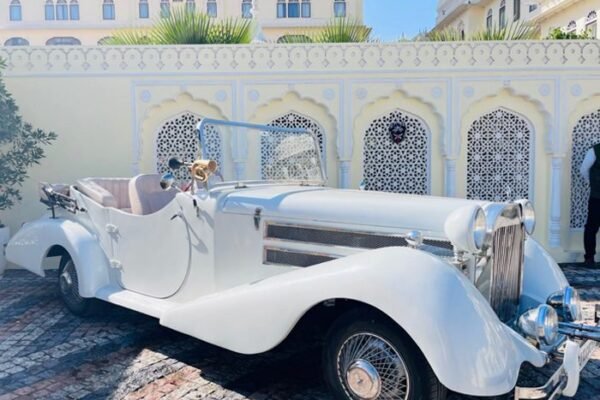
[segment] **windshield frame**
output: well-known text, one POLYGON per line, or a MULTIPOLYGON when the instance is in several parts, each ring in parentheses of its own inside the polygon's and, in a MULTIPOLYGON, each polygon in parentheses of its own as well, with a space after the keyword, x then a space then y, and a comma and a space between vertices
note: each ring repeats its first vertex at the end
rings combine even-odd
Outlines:
MULTIPOLYGON (((292 179, 278 180, 272 180, 264 179, 258 180, 254 179, 236 180, 231 180, 210 184, 210 186, 220 186, 224 184, 229 184, 236 183, 237 186, 243 186, 242 183, 290 184, 296 184, 306 186, 325 186, 327 183, 327 178, 323 163, 323 156, 319 140, 316 134, 309 129, 295 128, 286 128, 275 126, 257 124, 242 122, 204 118, 198 123, 197 128, 198 138, 202 154, 209 154, 205 145, 205 129, 208 125, 217 127, 221 126, 237 128, 245 128, 250 130, 259 132, 259 134, 266 132, 310 135, 313 141, 318 154, 317 162, 321 178, 320 180, 296 180, 292 179)), ((220 143, 224 144, 223 136, 220 143)), ((219 134, 224 135, 220 131, 219 134)))

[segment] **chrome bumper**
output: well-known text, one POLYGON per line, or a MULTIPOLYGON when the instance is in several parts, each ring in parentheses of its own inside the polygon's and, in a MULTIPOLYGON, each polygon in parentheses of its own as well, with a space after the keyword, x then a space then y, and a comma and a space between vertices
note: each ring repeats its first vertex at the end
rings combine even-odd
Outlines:
POLYGON ((553 400, 557 399, 562 395, 573 396, 578 388, 580 373, 589 361, 599 344, 593 340, 588 340, 581 345, 569 340, 566 345, 563 364, 552 376, 544 386, 534 388, 515 387, 515 400, 526 399, 546 399, 553 400))

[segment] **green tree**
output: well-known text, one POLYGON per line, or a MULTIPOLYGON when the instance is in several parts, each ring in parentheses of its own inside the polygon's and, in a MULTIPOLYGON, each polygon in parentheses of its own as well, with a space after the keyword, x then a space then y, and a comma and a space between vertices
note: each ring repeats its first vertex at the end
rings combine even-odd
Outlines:
MULTIPOLYGON (((50 144, 57 138, 56 134, 52 132, 46 132, 39 129, 35 129, 29 124, 23 121, 19 113, 18 107, 0 77, 0 211, 9 209, 22 199, 20 189, 28 175, 28 169, 45 157, 44 147, 50 144)), ((5 63, 0 59, 0 69, 5 68, 5 63)), ((0 227, 4 226, 0 220, 0 227)))
POLYGON ((559 28, 554 28, 548 35, 545 39, 552 40, 585 40, 592 39, 589 31, 585 31, 579 34, 575 32, 566 32, 559 28))

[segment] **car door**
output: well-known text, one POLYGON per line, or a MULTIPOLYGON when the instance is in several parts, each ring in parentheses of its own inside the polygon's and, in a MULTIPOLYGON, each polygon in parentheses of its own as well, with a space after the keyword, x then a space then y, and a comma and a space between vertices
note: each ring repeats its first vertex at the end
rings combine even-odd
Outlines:
POLYGON ((110 220, 112 227, 113 257, 110 264, 118 271, 121 287, 145 295, 157 298, 166 298, 175 294, 183 284, 190 268, 191 250, 189 229, 181 207, 178 201, 176 198, 159 211, 153 214, 140 216, 122 212, 111 208, 110 215, 110 220))

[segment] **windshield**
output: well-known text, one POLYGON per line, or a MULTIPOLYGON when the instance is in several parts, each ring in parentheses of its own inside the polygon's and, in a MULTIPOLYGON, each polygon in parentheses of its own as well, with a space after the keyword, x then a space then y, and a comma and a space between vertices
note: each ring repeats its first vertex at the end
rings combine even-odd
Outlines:
POLYGON ((294 129, 271 126, 208 119, 204 119, 198 125, 198 133, 201 146, 202 158, 214 160, 219 164, 218 173, 208 181, 211 187, 220 183, 243 182, 274 182, 298 184, 324 185, 326 180, 322 165, 323 148, 315 134, 305 129, 294 129))

